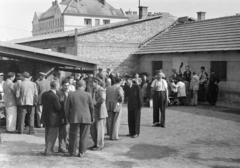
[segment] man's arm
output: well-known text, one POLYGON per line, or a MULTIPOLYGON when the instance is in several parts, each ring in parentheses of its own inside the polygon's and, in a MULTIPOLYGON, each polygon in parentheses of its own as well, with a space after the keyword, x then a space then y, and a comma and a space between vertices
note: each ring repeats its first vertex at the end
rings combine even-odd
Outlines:
POLYGON ((96 101, 95 107, 100 108, 103 103, 105 102, 106 98, 106 94, 105 90, 101 90, 100 92, 100 96, 96 101))
POLYGON ((138 100, 140 107, 139 108, 143 107, 142 100, 142 94, 141 89, 139 85, 136 85, 138 94, 138 100))
POLYGON ((91 116, 91 121, 94 122, 94 115, 93 117, 94 107, 93 101, 91 95, 92 94, 88 94, 89 102, 89 109, 91 116))
POLYGON ((65 113, 67 120, 69 117, 69 115, 71 107, 71 94, 69 93, 68 97, 65 103, 64 108, 65 113))
POLYGON ((61 108, 61 106, 59 98, 56 94, 53 100, 53 103, 55 111, 60 112, 61 108))

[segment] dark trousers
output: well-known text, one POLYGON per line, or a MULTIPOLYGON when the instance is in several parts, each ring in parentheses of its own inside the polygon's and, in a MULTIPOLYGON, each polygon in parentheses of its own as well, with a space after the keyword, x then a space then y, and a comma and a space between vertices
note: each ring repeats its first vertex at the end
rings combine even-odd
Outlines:
POLYGON ((53 151, 54 146, 57 138, 58 136, 59 131, 59 127, 54 127, 46 126, 45 124, 45 153, 47 154, 51 154, 53 151))
POLYGON ((205 88, 204 84, 199 84, 198 97, 198 101, 200 102, 204 102, 205 100, 205 88))
POLYGON ((154 92, 153 103, 153 123, 159 123, 160 118, 159 117, 159 109, 161 113, 161 123, 164 127, 165 125, 165 115, 166 101, 167 103, 166 96, 166 92, 164 91, 156 91, 154 92))
POLYGON ((218 95, 218 91, 219 89, 217 85, 213 84, 212 84, 208 86, 208 100, 211 105, 215 105, 217 100, 218 95))
POLYGON ((70 155, 74 155, 76 154, 77 142, 78 136, 80 133, 79 140, 79 151, 80 153, 84 153, 86 152, 87 144, 88 137, 90 133, 90 124, 86 124, 78 123, 76 124, 70 124, 69 141, 69 148, 68 150, 70 155))
POLYGON ((128 109, 128 118, 129 134, 131 135, 135 135, 135 134, 139 135, 140 133, 140 124, 141 112, 140 108, 139 110, 136 110, 128 109))
POLYGON ((18 129, 19 133, 23 133, 25 120, 27 114, 27 121, 29 125, 29 131, 33 131, 34 129, 34 117, 35 111, 33 110, 33 106, 26 105, 24 106, 20 106, 20 113, 18 117, 19 117, 18 122, 18 129))
POLYGON ((59 143, 59 149, 68 149, 69 143, 69 129, 70 125, 68 123, 67 125, 63 125, 59 127, 59 137, 58 135, 59 143))

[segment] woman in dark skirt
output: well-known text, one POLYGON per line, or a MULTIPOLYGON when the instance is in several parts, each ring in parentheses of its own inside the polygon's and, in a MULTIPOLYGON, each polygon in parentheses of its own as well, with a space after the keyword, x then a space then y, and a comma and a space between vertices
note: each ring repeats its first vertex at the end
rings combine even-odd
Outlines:
POLYGON ((165 110, 166 106, 169 101, 168 94, 168 85, 166 81, 167 80, 162 79, 163 75, 160 71, 157 71, 157 79, 155 79, 152 83, 151 87, 153 92, 153 126, 159 126, 164 128, 165 126, 165 110), (160 120, 159 113, 159 109, 161 113, 161 118, 160 120), (161 122, 158 121, 162 120, 161 121, 161 122))

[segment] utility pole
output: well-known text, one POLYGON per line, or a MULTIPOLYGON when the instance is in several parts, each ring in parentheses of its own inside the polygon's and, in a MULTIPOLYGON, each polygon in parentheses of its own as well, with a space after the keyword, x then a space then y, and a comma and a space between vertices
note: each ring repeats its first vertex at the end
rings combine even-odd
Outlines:
POLYGON ((139 8, 140 6, 141 5, 140 0, 139 1, 139 8))

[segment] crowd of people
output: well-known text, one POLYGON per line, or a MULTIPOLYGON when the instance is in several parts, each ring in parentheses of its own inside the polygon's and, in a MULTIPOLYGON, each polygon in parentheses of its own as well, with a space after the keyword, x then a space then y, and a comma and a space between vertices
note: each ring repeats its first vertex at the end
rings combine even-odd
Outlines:
POLYGON ((97 75, 90 74, 88 75, 79 73, 75 76, 69 76, 60 81, 60 73, 54 72, 52 81, 46 80, 46 74, 42 72, 39 73, 39 79, 35 82, 31 81, 31 75, 27 72, 23 72, 22 74, 8 73, 6 81, 2 83, 2 89, 6 111, 6 130, 10 133, 17 133, 21 134, 26 130, 31 134, 35 133, 34 127, 40 128, 45 127, 45 149, 43 153, 46 156, 54 154, 54 146, 57 140, 59 141, 58 152, 64 153, 68 156, 77 156, 81 157, 85 154, 87 147, 88 136, 91 135, 93 144, 89 149, 95 151, 104 149, 104 137, 106 133, 112 141, 119 141, 119 131, 121 123, 122 109, 123 102, 127 102, 128 115, 129 137, 136 138, 140 135, 141 107, 148 105, 153 101, 153 126, 161 127, 165 128, 165 110, 168 105, 197 105, 198 101, 205 101, 206 96, 210 104, 215 105, 217 98, 218 86, 219 80, 217 75, 211 68, 211 74, 209 79, 204 67, 201 67, 201 73, 191 72, 187 65, 184 73, 178 72, 173 68, 173 73, 168 79, 162 70, 156 71, 156 75, 150 82, 146 74, 132 76, 128 74, 119 75, 119 73, 113 74, 110 68, 107 69, 106 74, 103 73, 103 69, 99 68, 97 75), (205 86, 208 81, 208 95, 205 91, 205 86))

